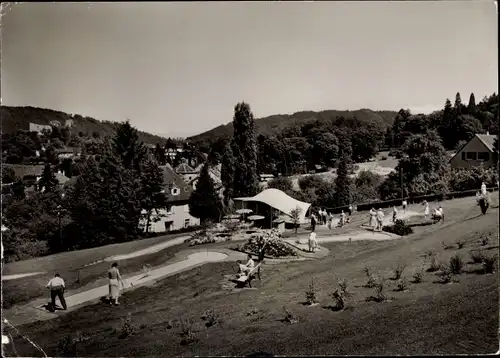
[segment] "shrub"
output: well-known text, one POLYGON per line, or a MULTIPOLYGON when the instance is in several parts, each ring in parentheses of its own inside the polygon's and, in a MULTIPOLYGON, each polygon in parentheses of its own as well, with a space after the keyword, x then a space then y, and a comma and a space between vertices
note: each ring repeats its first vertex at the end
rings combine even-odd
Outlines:
POLYGON ((57 352, 61 355, 59 356, 68 357, 75 357, 77 356, 76 347, 76 343, 72 336, 68 334, 61 339, 59 341, 57 347, 57 352))
POLYGON ((401 236, 405 236, 409 235, 413 233, 413 229, 403 220, 399 219, 396 219, 395 223, 392 225, 385 226, 383 227, 383 231, 395 234, 401 236))
POLYGON ((384 284, 382 283, 380 283, 375 286, 375 292, 374 296, 371 296, 367 298, 368 301, 383 302, 387 300, 388 300, 388 298, 384 290, 384 284))
POLYGON ((206 328, 214 326, 218 323, 220 323, 219 319, 219 315, 215 313, 216 312, 212 309, 210 309, 203 314, 201 318, 204 322, 205 321, 206 328))
POLYGON ((442 265, 441 264, 439 260, 436 256, 432 256, 431 259, 430 266, 427 271, 430 272, 435 272, 440 270, 442 265))
POLYGON ((413 282, 416 283, 421 283, 423 280, 424 271, 422 267, 421 269, 413 274, 413 282))
POLYGON ((332 293, 332 297, 335 301, 335 307, 334 305, 335 310, 343 310, 345 307, 345 301, 344 294, 340 288, 338 288, 332 293))
POLYGON ((347 280, 343 279, 339 280, 338 281, 338 287, 340 291, 344 295, 350 295, 350 293, 348 291, 348 284, 347 280))
POLYGON ((132 323, 131 314, 132 313, 128 313, 127 317, 121 319, 122 321, 121 330, 120 328, 119 338, 125 338, 133 335, 136 331, 136 326, 132 323))
POLYGON ((457 275, 461 273, 462 273, 463 268, 464 264, 461 257, 459 255, 455 255, 451 257, 449 264, 449 270, 450 270, 452 274, 457 275))
POLYGON ((311 285, 310 283, 309 288, 306 292, 306 302, 309 306, 310 305, 317 303, 316 296, 316 290, 314 285, 314 281, 311 281, 311 285))
POLYGON ((265 254, 269 256, 276 257, 297 256, 296 251, 282 240, 278 231, 276 230, 268 230, 261 234, 261 236, 254 237, 249 239, 242 248, 243 251, 252 253, 258 256, 260 248, 263 246, 263 240, 267 241, 265 248, 265 254))
POLYGON ((395 280, 399 280, 401 277, 406 267, 407 266, 403 263, 398 263, 397 267, 394 270, 394 278, 395 280))
POLYGON ((439 276, 440 277, 439 282, 444 284, 449 283, 452 281, 454 276, 450 268, 446 267, 444 267, 443 270, 439 276))
POLYGON ((370 288, 372 288, 376 286, 376 280, 369 267, 365 267, 364 271, 368 279, 367 284, 366 282, 365 287, 370 288))
POLYGON ((285 317, 284 322, 292 324, 295 323, 299 322, 299 318, 292 312, 285 307, 283 307, 285 312, 285 317))
POLYGON ((408 290, 409 286, 408 281, 407 282, 406 278, 399 278, 397 282, 397 286, 396 291, 404 291, 408 290))
POLYGON ((497 257, 492 255, 493 256, 486 256, 486 254, 483 258, 483 262, 482 262, 485 273, 494 273, 496 265, 497 257))
POLYGON ((444 250, 447 250, 452 248, 453 247, 447 244, 443 241, 441 241, 441 243, 443 247, 444 250))
POLYGON ((386 160, 389 158, 386 156, 381 156, 380 160, 386 160))
POLYGON ((458 249, 462 249, 464 247, 465 243, 465 242, 459 239, 457 239, 456 242, 458 249))
POLYGON ((471 255, 471 258, 474 263, 482 263, 484 258, 484 255, 479 251, 472 251, 470 255, 471 255))
POLYGON ((489 237, 487 235, 483 235, 481 239, 481 243, 484 247, 485 246, 489 243, 489 237))
POLYGON ((193 324, 189 318, 185 319, 179 318, 179 320, 181 328, 180 337, 181 335, 181 345, 187 345, 196 341, 197 339, 196 335, 194 333, 192 328, 193 324))

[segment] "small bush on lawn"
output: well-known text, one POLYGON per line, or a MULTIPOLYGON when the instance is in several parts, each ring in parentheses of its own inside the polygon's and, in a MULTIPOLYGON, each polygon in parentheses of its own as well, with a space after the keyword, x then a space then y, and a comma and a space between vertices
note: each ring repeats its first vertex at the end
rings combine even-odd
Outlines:
POLYGON ((470 255, 473 262, 474 263, 482 263, 484 258, 484 255, 479 251, 472 251, 470 255))
POLYGON ((418 284, 419 283, 423 282, 424 270, 422 267, 420 270, 416 271, 413 275, 413 282, 418 284))
POLYGON ((463 268, 464 264, 461 257, 459 255, 455 255, 451 257, 449 264, 449 270, 450 270, 452 274, 457 275, 461 273, 462 273, 463 268))
POLYGON ((333 308, 336 310, 343 310, 345 307, 345 298, 344 294, 340 288, 337 288, 331 295, 335 302, 335 306, 333 308))
POLYGON ((481 242, 482 246, 484 246, 488 245, 489 241, 489 239, 488 235, 483 235, 481 238, 481 242))
POLYGON ((426 270, 429 272, 435 272, 440 270, 441 268, 441 263, 437 257, 436 256, 432 256, 434 257, 431 257, 431 262, 428 269, 426 270))
POLYGON ((448 250, 454 247, 447 244, 443 241, 441 242, 444 250, 448 250))
POLYGON ((494 273, 495 271, 496 266, 497 258, 496 256, 484 256, 482 262, 485 273, 494 273))
POLYGON ((385 226, 383 227, 383 231, 395 234, 401 236, 405 236, 409 235, 413 233, 413 229, 403 220, 399 219, 396 219, 395 223, 392 225, 385 226))
POLYGON ((346 279, 342 279, 338 280, 338 288, 343 295, 345 296, 349 296, 350 294, 348 290, 348 283, 346 279))
POLYGON ((207 310, 202 316, 201 318, 204 322, 205 320, 205 326, 208 328, 214 326, 218 323, 220 323, 219 316, 213 309, 209 309, 211 310, 207 310))
POLYGON ((136 327, 132 322, 131 314, 129 313, 126 318, 122 318, 121 320, 122 322, 120 331, 119 336, 119 338, 125 338, 134 335, 136 331, 136 327))
POLYGON ((465 242, 459 239, 456 242, 458 249, 462 249, 464 247, 465 243, 465 242))
POLYGON ((396 291, 407 291, 409 288, 409 284, 406 278, 403 277, 403 278, 398 279, 396 289, 396 291))
POLYGON ((292 312, 285 307, 283 307, 285 312, 285 317, 284 321, 285 323, 289 323, 291 324, 299 322, 299 318, 292 312))
POLYGON ((181 328, 180 337, 181 335, 181 345, 187 345, 192 343, 196 341, 198 339, 197 338, 192 328, 193 324, 189 318, 185 319, 179 318, 179 320, 181 328))
POLYGON ((401 277, 406 267, 405 263, 400 262, 394 270, 394 280, 399 280, 401 277))
POLYGON ((364 271, 368 279, 367 284, 366 282, 365 287, 370 288, 371 288, 375 287, 377 283, 376 280, 375 276, 372 273, 370 268, 369 267, 365 267, 364 271))
POLYGON ((309 286, 309 288, 306 292, 306 302, 309 306, 310 305, 317 303, 316 292, 315 285, 314 287, 314 282, 313 280, 309 286))
POLYGON ((444 267, 440 275, 439 276, 439 282, 444 284, 451 283, 454 277, 454 276, 450 268, 446 267, 444 267))
POLYGON ((367 298, 367 301, 383 302, 388 300, 388 298, 385 292, 384 287, 384 283, 382 282, 375 286, 375 292, 374 296, 371 296, 367 298))

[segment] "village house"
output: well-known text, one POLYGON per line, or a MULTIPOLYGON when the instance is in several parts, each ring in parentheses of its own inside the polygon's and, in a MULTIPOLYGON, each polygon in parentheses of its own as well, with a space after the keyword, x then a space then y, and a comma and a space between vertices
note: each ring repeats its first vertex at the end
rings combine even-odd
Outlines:
POLYGON ((33 123, 29 123, 29 131, 32 132, 37 132, 42 135, 44 130, 51 132, 52 131, 52 127, 49 125, 42 125, 33 123))
MULTIPOLYGON (((209 167, 209 175, 213 181, 214 182, 214 186, 216 190, 221 198, 223 197, 223 187, 221 177, 221 164, 217 164, 219 165, 209 167)), ((199 178, 199 174, 204 164, 199 165, 195 170, 197 174, 188 182, 188 183, 194 191, 196 188, 196 186, 199 178)))
POLYGON ((494 150, 494 141, 497 136, 488 134, 475 134, 473 138, 463 146, 457 152, 450 160, 450 164, 452 168, 466 168, 482 166, 482 167, 487 168, 494 166, 496 159, 496 154, 494 150))
POLYGON ((80 155, 76 148, 67 148, 63 149, 55 149, 55 152, 58 158, 61 159, 72 158, 80 155))
MULTIPOLYGON (((160 166, 163 172, 164 183, 164 191, 167 195, 168 208, 166 209, 159 210, 159 217, 155 220, 151 220, 149 232, 159 232, 176 230, 189 227, 190 226, 195 226, 200 224, 200 220, 194 217, 189 214, 189 201, 192 191, 191 187, 186 183, 182 177, 178 175, 170 165, 160 166)), ((140 225, 145 226, 146 222, 142 220, 140 225)), ((157 215, 153 214, 153 219, 157 215)))
POLYGON ((184 162, 183 162, 175 168, 175 172, 183 178, 186 183, 188 183, 193 179, 199 174, 199 171, 197 171, 186 163, 184 162))

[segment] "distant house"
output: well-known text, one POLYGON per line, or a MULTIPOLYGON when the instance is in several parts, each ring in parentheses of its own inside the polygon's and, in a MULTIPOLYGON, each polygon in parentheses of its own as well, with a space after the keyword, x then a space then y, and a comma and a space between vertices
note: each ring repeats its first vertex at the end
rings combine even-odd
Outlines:
POLYGON ((46 130, 50 132, 52 131, 52 127, 49 125, 42 125, 33 123, 29 123, 29 131, 32 132, 37 132, 41 134, 44 130, 46 130))
POLYGON ((184 152, 183 148, 167 148, 165 151, 165 155, 172 161, 174 160, 178 153, 182 153, 184 152))
POLYGON ((55 152, 58 158, 61 159, 72 158, 79 155, 78 151, 74 148, 66 148, 64 149, 55 149, 55 152))
POLYGON ((188 183, 193 179, 199 174, 199 171, 198 171, 194 169, 186 163, 182 163, 175 168, 175 172, 183 178, 186 183, 188 183))
POLYGON ((27 187, 36 183, 41 177, 44 169, 44 165, 33 165, 11 164, 2 164, 3 168, 11 168, 14 170, 15 176, 21 178, 25 183, 27 187))
MULTIPOLYGON (((160 210, 161 216, 157 222, 151 222, 150 225, 149 232, 157 232, 177 230, 183 228, 200 224, 200 220, 191 216, 189 213, 189 199, 193 189, 175 172, 170 165, 160 166, 163 171, 164 183, 163 181, 164 191, 167 194, 169 206, 167 210, 160 210)), ((145 227, 145 219, 140 223, 145 227)))
POLYGON ((495 163, 494 143, 496 136, 488 134, 477 134, 458 151, 450 160, 450 164, 452 168, 466 168, 482 166, 485 168, 491 168, 495 163))
POLYGON ((260 174, 259 177, 260 182, 268 182, 274 178, 274 175, 272 174, 260 174))

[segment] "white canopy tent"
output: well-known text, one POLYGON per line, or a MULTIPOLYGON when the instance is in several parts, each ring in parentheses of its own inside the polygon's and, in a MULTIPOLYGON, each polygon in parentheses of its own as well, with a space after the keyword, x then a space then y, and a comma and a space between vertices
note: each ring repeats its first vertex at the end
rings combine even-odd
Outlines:
POLYGON ((306 221, 305 217, 308 209, 312 204, 299 201, 289 196, 282 191, 277 189, 271 188, 263 191, 255 196, 251 197, 243 197, 232 199, 236 202, 238 201, 243 202, 256 202, 263 203, 285 214, 290 219, 290 212, 297 208, 301 208, 300 219, 300 223, 305 223, 306 221))

